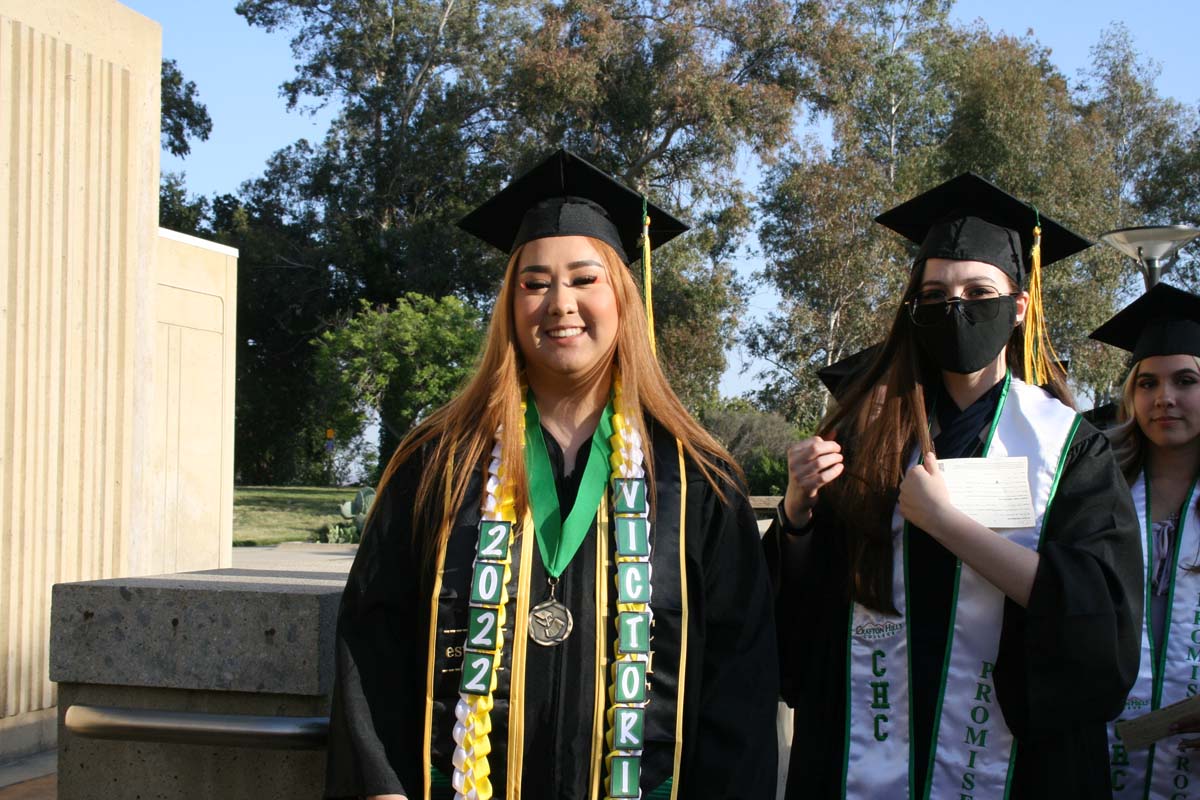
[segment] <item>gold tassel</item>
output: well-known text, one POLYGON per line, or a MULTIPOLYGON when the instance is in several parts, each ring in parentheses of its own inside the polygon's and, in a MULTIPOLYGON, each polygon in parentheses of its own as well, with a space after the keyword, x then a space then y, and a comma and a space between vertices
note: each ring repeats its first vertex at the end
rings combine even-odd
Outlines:
POLYGON ((651 241, 649 232, 650 224, 647 208, 647 199, 643 197, 642 263, 645 301, 650 346, 653 354, 657 356, 654 319, 652 299, 651 241))
POLYGON ((1041 232, 1040 217, 1035 225, 1033 243, 1030 254, 1030 264, 1029 301, 1026 312, 1023 360, 1025 381, 1033 385, 1045 385, 1057 371, 1058 358, 1051 344, 1046 327, 1042 291, 1041 256, 1041 232))

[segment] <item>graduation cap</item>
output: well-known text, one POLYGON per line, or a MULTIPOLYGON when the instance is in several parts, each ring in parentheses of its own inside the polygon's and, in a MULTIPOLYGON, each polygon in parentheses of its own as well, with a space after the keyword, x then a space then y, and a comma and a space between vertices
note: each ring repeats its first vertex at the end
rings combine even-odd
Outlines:
POLYGON ((852 380, 868 368, 882 346, 882 343, 876 343, 834 363, 817 370, 817 374, 822 383, 835 398, 839 398, 852 380))
POLYGON ((1159 283, 1115 315, 1090 334, 1090 338, 1131 352, 1135 362, 1149 357, 1163 355, 1191 355, 1200 357, 1200 297, 1163 283, 1159 283))
POLYGON ((648 242, 652 250, 688 230, 688 226, 642 195, 619 182, 607 173, 567 150, 560 149, 516 179, 458 222, 460 228, 506 253, 511 253, 522 244, 541 238, 578 235, 596 238, 612 246, 627 264, 636 258, 641 248, 645 217, 649 217, 648 242))
POLYGON ((997 266, 1021 286, 1032 270, 1025 257, 1037 248, 1041 266, 1048 266, 1090 247, 1092 243, 974 173, 966 172, 879 215, 875 220, 921 246, 914 264, 920 265, 930 258, 979 261, 997 266))
POLYGON ((875 220, 920 246, 913 266, 918 269, 930 258, 977 261, 993 265, 1009 276, 1019 286, 1028 286, 1031 301, 1027 307, 1024 364, 1026 381, 1042 385, 1052 373, 1052 365, 1057 359, 1046 332, 1041 293, 1041 269, 1090 247, 1092 243, 981 177, 968 171, 877 216, 875 220))

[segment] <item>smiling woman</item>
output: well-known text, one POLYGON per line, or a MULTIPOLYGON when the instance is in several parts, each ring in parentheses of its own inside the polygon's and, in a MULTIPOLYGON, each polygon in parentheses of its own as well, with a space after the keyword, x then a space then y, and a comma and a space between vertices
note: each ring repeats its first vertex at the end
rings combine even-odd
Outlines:
POLYGON ((531 800, 581 800, 599 797, 696 798, 772 798, 775 790, 777 676, 770 596, 754 515, 728 453, 691 418, 671 389, 652 353, 646 316, 627 264, 644 234, 654 248, 684 231, 684 224, 569 152, 559 151, 463 220, 460 226, 510 254, 477 373, 455 399, 425 420, 401 445, 385 472, 343 599, 338 626, 338 674, 331 715, 326 797, 521 797, 531 800))
POLYGON ((525 359, 526 374, 531 383, 557 386, 559 394, 568 395, 581 384, 592 384, 611 362, 616 344, 619 316, 619 308, 612 278, 627 270, 623 264, 607 265, 617 260, 614 252, 600 241, 581 236, 536 239, 522 246, 518 260, 519 287, 514 296, 514 319, 518 342, 525 359))

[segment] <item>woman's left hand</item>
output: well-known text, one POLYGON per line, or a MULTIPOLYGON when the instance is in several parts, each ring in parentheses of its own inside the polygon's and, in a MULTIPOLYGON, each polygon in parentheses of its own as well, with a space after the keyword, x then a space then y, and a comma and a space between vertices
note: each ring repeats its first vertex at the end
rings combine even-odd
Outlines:
POLYGON ((901 515, 912 524, 932 534, 938 529, 945 513, 953 509, 950 501, 949 492, 933 452, 927 452, 922 462, 910 468, 900 487, 899 508, 901 515))

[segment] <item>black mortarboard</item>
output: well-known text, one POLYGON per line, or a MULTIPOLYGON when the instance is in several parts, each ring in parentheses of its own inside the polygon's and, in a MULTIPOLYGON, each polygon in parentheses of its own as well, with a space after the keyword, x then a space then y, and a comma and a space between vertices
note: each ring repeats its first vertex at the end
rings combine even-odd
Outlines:
POLYGON ((817 370, 818 377, 828 390, 835 398, 841 396, 852 380, 868 368, 871 362, 875 358, 882 343, 877 343, 855 353, 834 363, 817 370))
POLYGON ((920 245, 915 266, 930 258, 979 261, 997 266, 1021 286, 1031 269, 1027 260, 1036 242, 1035 228, 1041 227, 1041 266, 1047 266, 1087 248, 1092 243, 982 178, 968 171, 877 216, 876 221, 920 245))
POLYGON ((612 246, 626 263, 630 263, 638 253, 643 226, 643 208, 650 218, 649 236, 652 249, 688 230, 688 226, 595 166, 569 151, 561 149, 513 181, 457 223, 460 228, 507 253, 527 242, 540 238, 579 235, 596 238, 612 246))
POLYGON ((1131 352, 1135 362, 1148 357, 1163 355, 1191 355, 1200 357, 1200 297, 1163 283, 1158 283, 1142 296, 1123 309, 1090 334, 1090 338, 1131 352))

